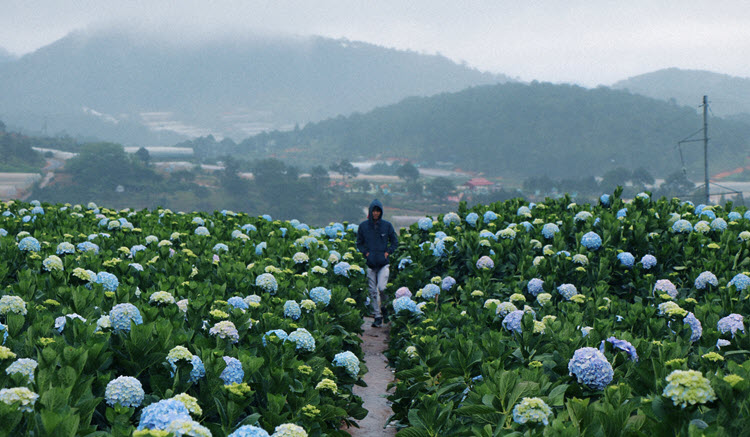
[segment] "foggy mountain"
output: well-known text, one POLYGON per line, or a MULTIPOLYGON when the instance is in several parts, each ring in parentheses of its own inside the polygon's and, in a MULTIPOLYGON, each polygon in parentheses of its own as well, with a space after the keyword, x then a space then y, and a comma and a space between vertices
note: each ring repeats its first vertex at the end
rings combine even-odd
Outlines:
POLYGON ((0 47, 0 64, 12 61, 16 59, 16 57, 6 50, 4 48, 0 47))
POLYGON ((0 118, 10 125, 33 131, 44 129, 50 134, 64 131, 72 135, 84 135, 127 144, 170 144, 184 138, 210 134, 240 139, 267 129, 291 129, 296 125, 357 111, 364 111, 414 95, 420 96, 458 90, 474 85, 508 81, 506 76, 483 73, 440 56, 390 49, 364 43, 313 37, 279 37, 261 36, 236 40, 221 38, 206 42, 184 43, 116 30, 73 33, 30 54, 0 63, 0 118))
POLYGON ((626 89, 632 92, 655 98, 674 102, 679 105, 695 107, 701 104, 702 95, 709 95, 709 106, 713 114, 719 116, 725 116, 744 115, 744 119, 750 119, 750 78, 737 77, 708 71, 694 70, 683 70, 675 68, 669 68, 629 78, 616 83, 611 86, 617 89, 626 89))
MULTIPOLYGON (((615 167, 635 168, 643 167, 660 177, 681 169, 676 142, 702 127, 702 120, 695 108, 683 107, 624 91, 603 87, 588 89, 576 86, 534 82, 530 84, 510 83, 475 87, 458 92, 426 97, 415 97, 366 113, 311 123, 298 131, 263 134, 248 139, 237 146, 249 158, 269 154, 308 165, 336 157, 354 160, 379 157, 399 157, 421 162, 446 161, 464 169, 482 171, 492 175, 511 175, 523 177, 547 175, 554 178, 576 178, 584 176, 598 176, 615 167)), ((750 124, 713 117, 710 128, 712 169, 716 171, 733 166, 745 155, 750 137, 750 124)), ((702 171, 702 148, 685 146, 686 167, 695 172, 702 171)))

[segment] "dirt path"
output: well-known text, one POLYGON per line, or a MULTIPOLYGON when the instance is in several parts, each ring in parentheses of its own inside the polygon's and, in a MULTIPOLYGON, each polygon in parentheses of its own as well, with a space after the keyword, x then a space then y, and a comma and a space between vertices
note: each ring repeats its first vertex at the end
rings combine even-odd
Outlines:
POLYGON ((363 342, 364 359, 369 371, 364 377, 367 387, 354 386, 354 393, 363 399, 363 407, 369 411, 368 415, 358 423, 361 428, 351 428, 347 429, 351 436, 358 437, 369 437, 396 436, 396 427, 384 427, 388 418, 392 413, 390 404, 386 398, 386 387, 393 379, 393 374, 388 366, 387 360, 383 353, 388 348, 388 325, 378 328, 371 328, 372 318, 366 318, 363 326, 364 332, 362 336, 363 342))

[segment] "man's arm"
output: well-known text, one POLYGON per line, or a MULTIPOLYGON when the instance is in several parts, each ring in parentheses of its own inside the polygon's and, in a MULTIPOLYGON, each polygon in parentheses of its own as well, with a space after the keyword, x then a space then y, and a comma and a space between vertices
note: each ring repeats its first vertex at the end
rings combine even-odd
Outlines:
POLYGON ((393 225, 391 224, 388 235, 388 238, 389 244, 386 250, 386 253, 391 254, 395 252, 398 246, 398 239, 394 229, 393 225))
POLYGON ((363 226, 361 224, 358 229, 356 245, 359 252, 365 255, 366 257, 367 253, 367 248, 364 236, 363 230, 363 226))

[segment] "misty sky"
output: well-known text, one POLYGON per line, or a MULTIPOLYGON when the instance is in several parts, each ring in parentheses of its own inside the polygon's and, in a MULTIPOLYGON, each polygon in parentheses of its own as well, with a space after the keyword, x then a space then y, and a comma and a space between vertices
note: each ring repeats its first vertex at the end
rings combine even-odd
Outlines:
POLYGON ((516 1, 494 0, 443 1, 439 0, 297 0, 293 1, 205 0, 3 0, 0 10, 0 46, 15 54, 23 54, 48 44, 74 30, 107 26, 136 27, 141 31, 186 40, 197 40, 219 34, 240 35, 259 31, 347 38, 400 49, 409 49, 428 54, 439 53, 482 70, 502 73, 525 80, 578 83, 586 86, 607 85, 624 78, 667 67, 707 70, 750 78, 750 4, 745 0, 627 0, 520 0, 516 1))

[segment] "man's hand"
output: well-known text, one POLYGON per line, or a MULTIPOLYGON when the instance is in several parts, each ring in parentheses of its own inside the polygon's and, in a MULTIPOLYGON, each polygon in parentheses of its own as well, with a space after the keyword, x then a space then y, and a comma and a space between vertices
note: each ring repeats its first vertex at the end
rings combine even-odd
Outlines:
POLYGON ((385 259, 388 259, 389 254, 390 253, 386 252, 383 254, 385 255, 385 259))
POLYGON ((366 258, 369 257, 369 252, 366 252, 365 255, 366 258))

